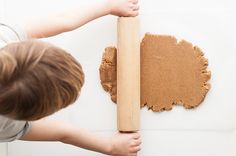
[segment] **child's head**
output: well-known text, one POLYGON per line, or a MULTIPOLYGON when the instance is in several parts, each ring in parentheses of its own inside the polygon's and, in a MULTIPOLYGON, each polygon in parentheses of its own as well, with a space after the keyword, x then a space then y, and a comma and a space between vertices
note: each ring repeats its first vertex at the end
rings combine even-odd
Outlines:
POLYGON ((84 75, 80 64, 72 56, 61 49, 50 44, 34 40, 32 41, 27 41, 16 43, 11 43, 0 50, 0 115, 4 115, 19 120, 36 120, 51 114, 73 103, 77 98, 84 82, 84 75))

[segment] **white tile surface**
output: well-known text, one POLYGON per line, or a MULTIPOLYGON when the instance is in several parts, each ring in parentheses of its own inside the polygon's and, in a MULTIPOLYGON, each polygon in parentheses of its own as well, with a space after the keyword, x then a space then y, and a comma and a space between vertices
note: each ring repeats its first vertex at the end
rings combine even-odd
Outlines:
POLYGON ((5 0, 0 0, 0 19, 1 21, 4 17, 6 7, 5 4, 5 0))
POLYGON ((7 156, 7 143, 0 143, 0 156, 7 156))
MULTIPOLYGON (((234 82, 236 79, 236 48, 235 44, 236 26, 236 13, 234 9, 234 1, 226 0, 201 0, 197 1, 189 0, 170 1, 140 0, 141 6, 141 12, 140 16, 141 22, 141 38, 145 32, 174 35, 179 39, 184 39, 193 43, 202 48, 206 56, 209 60, 209 67, 212 72, 212 77, 211 81, 212 87, 205 100, 201 106, 194 110, 187 111, 181 107, 175 107, 171 112, 157 113, 153 113, 145 109, 141 110, 142 116, 142 135, 143 141, 142 150, 139 156, 154 156, 158 155, 163 156, 196 156, 210 156, 208 155, 221 156, 223 155, 232 156, 236 155, 236 151, 234 147, 236 143, 235 131, 236 125, 236 106, 234 100, 236 85, 234 82)), ((75 31, 55 37, 46 40, 64 48, 73 54, 80 62, 84 69, 86 77, 86 82, 79 100, 72 106, 54 115, 53 118, 65 120, 83 127, 105 135, 110 134, 116 129, 116 109, 114 104, 110 100, 108 95, 101 88, 98 69, 101 61, 102 53, 104 47, 116 44, 116 18, 109 16, 97 20, 75 31)), ((7 17, 19 20, 31 16, 50 13, 71 7, 76 4, 85 3, 85 1, 80 0, 67 2, 66 0, 55 1, 57 0, 48 1, 44 0, 39 1, 25 0, 20 1, 8 0, 7 3, 6 13, 7 17)), ((29 143, 17 141, 9 144, 9 156, 21 156, 32 155, 36 156, 47 155, 67 156, 78 155, 88 156, 101 155, 74 147, 57 143, 29 143)))

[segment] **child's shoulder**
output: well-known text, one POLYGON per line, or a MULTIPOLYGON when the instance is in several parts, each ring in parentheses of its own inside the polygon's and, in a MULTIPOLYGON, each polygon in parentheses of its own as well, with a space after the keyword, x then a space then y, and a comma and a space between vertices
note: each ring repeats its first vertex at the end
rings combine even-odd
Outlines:
POLYGON ((28 122, 24 121, 19 121, 8 118, 0 115, 0 142, 7 142, 12 141, 18 139, 25 134, 28 130, 30 126, 28 122))

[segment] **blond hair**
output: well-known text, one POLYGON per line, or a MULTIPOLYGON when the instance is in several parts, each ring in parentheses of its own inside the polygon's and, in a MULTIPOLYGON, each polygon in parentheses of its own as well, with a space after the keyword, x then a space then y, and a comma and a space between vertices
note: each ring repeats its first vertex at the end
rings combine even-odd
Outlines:
POLYGON ((80 64, 69 54, 62 49, 54 46, 50 44, 39 41, 32 40, 30 41, 26 41, 9 44, 0 50, 0 114, 19 120, 28 120, 26 121, 36 120, 49 115, 73 103, 78 97, 84 82, 84 74, 80 64))

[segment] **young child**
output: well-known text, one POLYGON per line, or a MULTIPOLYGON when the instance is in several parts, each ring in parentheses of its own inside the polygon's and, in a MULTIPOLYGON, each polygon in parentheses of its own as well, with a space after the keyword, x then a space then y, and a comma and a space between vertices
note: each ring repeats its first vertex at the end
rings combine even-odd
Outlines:
POLYGON ((5 24, 0 24, 0 113, 0 142, 9 142, 17 139, 31 141, 59 141, 68 144, 110 155, 125 156, 136 156, 141 144, 140 134, 136 133, 124 134, 118 133, 109 138, 98 136, 80 128, 64 123, 53 121, 38 120, 72 104, 78 97, 82 86, 84 82, 84 75, 80 64, 69 54, 60 48, 44 42, 35 40, 37 38, 50 37, 65 32, 71 31, 97 18, 110 14, 118 16, 137 16, 139 8, 137 0, 105 0, 82 10, 76 9, 60 15, 48 17, 44 19, 28 23, 20 29, 14 26, 5 24))

